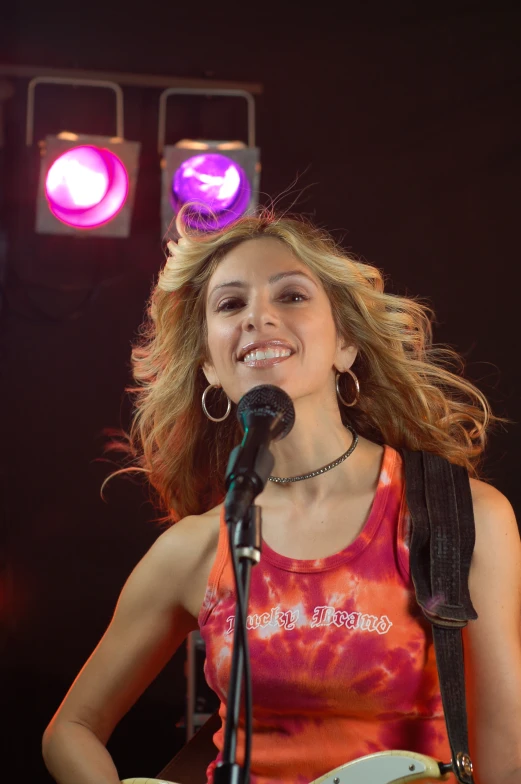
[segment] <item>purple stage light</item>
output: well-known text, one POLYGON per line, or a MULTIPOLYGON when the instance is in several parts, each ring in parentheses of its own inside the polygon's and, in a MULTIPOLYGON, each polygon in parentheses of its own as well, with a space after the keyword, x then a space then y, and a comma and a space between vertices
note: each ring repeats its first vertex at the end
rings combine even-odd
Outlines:
POLYGON ((242 167, 228 157, 215 153, 208 153, 192 157, 182 163, 175 173, 172 182, 172 205, 176 212, 185 204, 189 203, 193 205, 193 209, 187 217, 187 221, 192 228, 203 230, 213 230, 222 228, 244 214, 249 204, 251 196, 251 187, 247 176, 242 167))
POLYGON ((129 188, 128 174, 123 164, 117 156, 109 150, 87 145, 70 149, 58 158, 49 169, 46 179, 45 192, 51 212, 62 222, 73 227, 83 229, 94 228, 108 222, 120 211, 126 200, 129 188))

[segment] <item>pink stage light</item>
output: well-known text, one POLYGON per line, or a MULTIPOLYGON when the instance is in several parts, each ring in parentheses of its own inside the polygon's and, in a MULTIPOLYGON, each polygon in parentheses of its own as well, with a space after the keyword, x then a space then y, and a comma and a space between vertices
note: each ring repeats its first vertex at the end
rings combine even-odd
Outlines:
POLYGON ((87 145, 72 148, 59 157, 50 168, 46 176, 45 192, 49 207, 54 216, 63 223, 81 229, 95 228, 110 221, 123 207, 129 191, 129 180, 127 172, 123 164, 117 156, 109 150, 87 145))

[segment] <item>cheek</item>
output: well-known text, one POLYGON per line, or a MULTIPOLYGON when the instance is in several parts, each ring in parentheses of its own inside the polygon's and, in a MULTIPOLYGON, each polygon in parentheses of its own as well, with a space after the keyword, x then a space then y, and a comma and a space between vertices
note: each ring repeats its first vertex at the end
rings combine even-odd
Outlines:
POLYGON ((304 344, 310 346, 315 354, 323 355, 324 357, 335 354, 337 345, 337 333, 335 325, 331 317, 326 314, 323 318, 319 317, 311 319, 303 325, 302 334, 304 344))
POLYGON ((229 324, 216 324, 211 322, 208 323, 207 344, 209 354, 214 366, 221 365, 230 356, 234 349, 234 335, 235 331, 233 325, 229 324))

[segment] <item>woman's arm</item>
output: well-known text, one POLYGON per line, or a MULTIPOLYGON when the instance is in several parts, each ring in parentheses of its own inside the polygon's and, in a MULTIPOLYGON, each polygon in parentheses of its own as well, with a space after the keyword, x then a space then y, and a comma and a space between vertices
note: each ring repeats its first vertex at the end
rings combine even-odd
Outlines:
POLYGON ((521 540, 511 505, 501 493, 485 483, 472 481, 472 490, 476 528, 476 544, 471 567, 469 585, 472 600, 479 617, 464 630, 464 645, 471 754, 473 759, 477 784, 521 784, 521 540))
POLYGON ((44 734, 43 751, 45 763, 58 784, 119 784, 118 774, 105 746, 115 726, 172 656, 187 634, 196 627, 195 619, 186 609, 186 593, 194 579, 204 547, 200 535, 202 528, 198 519, 188 518, 162 534, 134 570, 123 588, 113 619, 99 644, 81 671, 44 734))

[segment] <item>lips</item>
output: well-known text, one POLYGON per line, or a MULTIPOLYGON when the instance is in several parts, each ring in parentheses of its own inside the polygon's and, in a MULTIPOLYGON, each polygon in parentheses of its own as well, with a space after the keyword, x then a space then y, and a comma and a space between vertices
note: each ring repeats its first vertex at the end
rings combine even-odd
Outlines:
POLYGON ((248 356, 248 362, 253 361, 266 361, 274 359, 284 359, 294 353, 293 347, 284 341, 272 340, 274 341, 262 341, 249 343, 241 349, 238 355, 238 360, 244 362, 248 356), (270 356, 265 356, 267 351, 270 356))
POLYGON ((247 364, 263 362, 267 362, 289 358, 292 352, 288 349, 275 349, 269 348, 264 351, 258 350, 254 350, 248 353, 242 363, 247 364))

